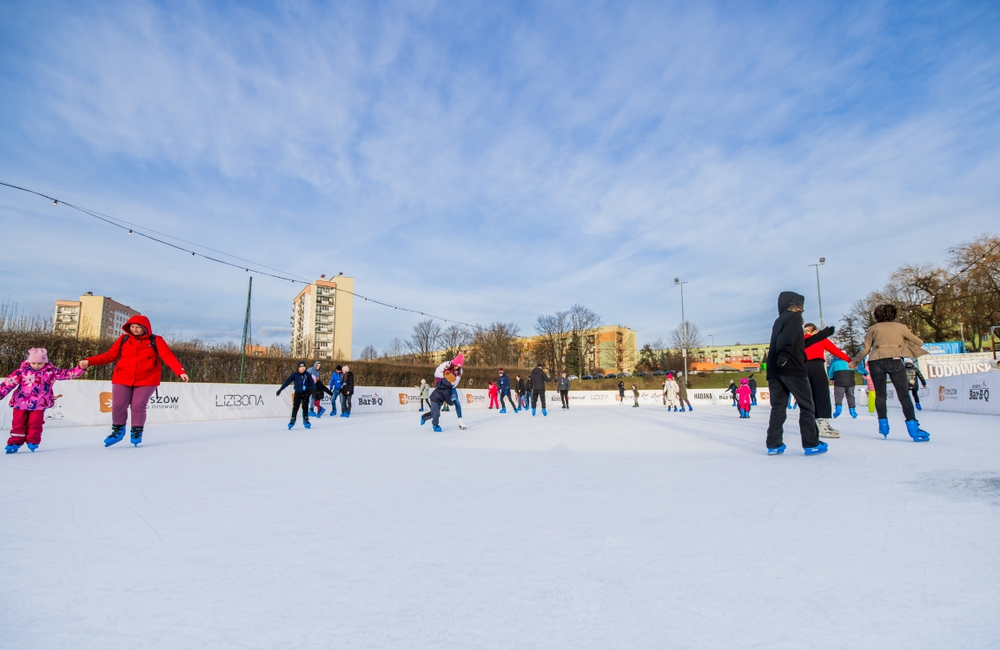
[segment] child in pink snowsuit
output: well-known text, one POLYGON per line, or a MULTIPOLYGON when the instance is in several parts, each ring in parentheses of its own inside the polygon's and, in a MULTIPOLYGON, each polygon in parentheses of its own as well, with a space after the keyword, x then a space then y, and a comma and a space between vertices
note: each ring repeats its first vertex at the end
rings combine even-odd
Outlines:
POLYGON ((740 386, 736 391, 738 409, 740 413, 740 418, 749 419, 749 413, 751 406, 751 400, 752 392, 747 378, 742 378, 740 381, 740 386))
POLYGON ((45 348, 31 348, 29 352, 28 359, 0 385, 0 399, 14 391, 9 405, 14 408, 11 433, 4 451, 9 454, 16 453, 25 442, 33 453, 40 443, 44 420, 44 410, 53 406, 55 399, 52 388, 55 381, 74 379, 82 376, 85 372, 84 368, 62 369, 56 368, 49 362, 45 348))
POLYGON ((488 393, 490 401, 489 402, 489 409, 499 409, 499 404, 498 400, 499 390, 495 383, 491 380, 489 383, 488 393))

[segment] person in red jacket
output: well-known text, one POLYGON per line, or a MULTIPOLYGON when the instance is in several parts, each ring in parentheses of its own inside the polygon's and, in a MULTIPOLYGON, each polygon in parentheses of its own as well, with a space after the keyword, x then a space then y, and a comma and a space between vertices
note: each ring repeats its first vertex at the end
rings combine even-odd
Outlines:
POLYGON ((499 409, 499 403, 498 398, 499 394, 499 390, 496 384, 491 380, 488 383, 489 409, 499 409))
MULTIPOLYGON (((836 357, 848 362, 852 359, 827 337, 814 344, 805 347, 806 363, 806 368, 814 403, 816 422, 820 436, 830 438, 840 438, 839 432, 831 426, 829 422, 832 417, 832 409, 825 356, 827 352, 836 357)), ((804 327, 804 334, 806 338, 813 336, 818 332, 815 324, 807 323, 804 327)))
POLYGON ((115 363, 112 379, 112 433, 104 441, 106 447, 115 444, 123 439, 130 406, 132 413, 131 442, 136 446, 142 442, 142 438, 148 401, 160 383, 164 363, 186 383, 189 377, 162 337, 153 334, 149 319, 141 314, 131 318, 122 328, 125 333, 105 353, 80 361, 79 366, 84 369, 91 365, 97 366, 115 363))

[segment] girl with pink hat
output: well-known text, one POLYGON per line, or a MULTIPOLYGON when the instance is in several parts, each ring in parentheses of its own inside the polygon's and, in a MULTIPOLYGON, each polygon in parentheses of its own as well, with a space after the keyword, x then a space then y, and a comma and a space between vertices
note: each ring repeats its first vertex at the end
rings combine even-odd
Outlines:
POLYGON ((39 446, 44 422, 44 411, 54 405, 55 397, 52 390, 54 381, 76 379, 85 373, 84 368, 58 369, 49 362, 45 348, 31 348, 27 360, 0 385, 0 399, 13 391, 10 405, 14 408, 11 435, 5 448, 7 454, 16 453, 25 442, 32 453, 39 446))
POLYGON ((457 406, 457 392, 455 388, 461 379, 464 356, 460 352, 453 360, 446 361, 439 365, 435 371, 434 375, 437 380, 435 389, 430 396, 430 412, 421 415, 421 425, 425 424, 428 420, 432 421, 434 431, 442 431, 439 422, 441 408, 444 403, 455 405, 458 417, 459 428, 464 430, 465 426, 462 421, 460 407, 457 406))

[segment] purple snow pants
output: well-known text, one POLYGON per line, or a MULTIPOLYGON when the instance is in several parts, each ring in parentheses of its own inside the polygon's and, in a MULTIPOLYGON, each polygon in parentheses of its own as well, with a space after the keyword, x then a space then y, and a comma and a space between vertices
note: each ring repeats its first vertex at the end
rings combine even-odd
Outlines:
POLYGON ((147 409, 147 403, 156 390, 157 386, 129 386, 118 384, 112 384, 112 424, 123 426, 127 423, 129 406, 132 411, 132 426, 144 426, 147 409))

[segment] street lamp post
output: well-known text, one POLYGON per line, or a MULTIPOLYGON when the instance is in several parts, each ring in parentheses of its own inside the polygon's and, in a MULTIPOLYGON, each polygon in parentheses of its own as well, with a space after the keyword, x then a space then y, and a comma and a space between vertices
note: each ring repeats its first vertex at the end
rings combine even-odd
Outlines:
POLYGON ((822 312, 822 306, 820 285, 819 268, 820 266, 825 265, 825 257, 820 257, 818 263, 808 265, 816 268, 816 271, 818 303, 820 320, 820 329, 824 328, 824 322, 822 312))
POLYGON ((684 380, 686 383, 688 371, 687 353, 688 337, 686 318, 684 310, 683 287, 687 282, 681 282, 678 277, 674 279, 676 285, 680 286, 682 313, 682 337, 683 335, 682 349, 684 380))

